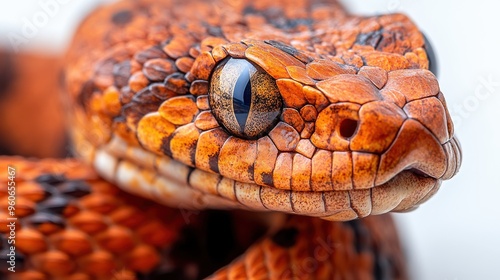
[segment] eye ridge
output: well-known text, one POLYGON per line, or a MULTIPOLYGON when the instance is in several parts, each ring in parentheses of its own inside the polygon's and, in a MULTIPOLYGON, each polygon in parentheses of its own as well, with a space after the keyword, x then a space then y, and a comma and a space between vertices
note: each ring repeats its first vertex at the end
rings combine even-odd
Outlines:
POLYGON ((210 79, 209 101, 212 112, 219 124, 234 136, 245 139, 256 139, 263 136, 273 128, 278 122, 282 110, 283 102, 275 80, 260 67, 245 59, 228 58, 219 63, 215 68, 210 79))

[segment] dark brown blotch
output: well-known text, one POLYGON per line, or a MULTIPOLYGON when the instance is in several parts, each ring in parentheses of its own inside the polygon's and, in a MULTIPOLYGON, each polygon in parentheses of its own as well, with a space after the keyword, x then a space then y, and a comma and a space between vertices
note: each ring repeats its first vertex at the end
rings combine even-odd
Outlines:
POLYGON ((79 105, 83 107, 83 108, 87 108, 88 101, 89 101, 93 94, 96 89, 96 88, 95 84, 93 80, 89 80, 82 84, 82 86, 80 92, 77 99, 79 105))
POLYGON ((292 46, 286 44, 282 42, 274 40, 265 40, 264 42, 272 46, 281 50, 282 51, 291 55, 302 62, 306 64, 310 63, 314 60, 313 58, 301 52, 292 46))
POLYGON ((203 95, 207 94, 209 90, 209 84, 207 81, 203 80, 195 80, 195 81, 191 83, 190 89, 190 93, 196 96, 203 95))
POLYGON ((126 118, 128 124, 130 123, 135 125, 136 126, 142 117, 143 117, 148 113, 158 110, 159 104, 153 103, 131 102, 123 107, 123 113, 126 118))
POLYGON ((407 42, 408 38, 405 38, 406 34, 405 33, 400 26, 392 26, 390 27, 382 28, 378 30, 370 32, 364 33, 359 34, 356 39, 355 44, 372 46, 375 50, 383 52, 390 52, 399 54, 403 55, 404 54, 411 49, 411 45, 407 42))
MULTIPOLYGON (((8 275, 6 274, 11 273, 13 272, 7 269, 11 267, 9 263, 11 260, 11 256, 9 255, 13 251, 9 250, 12 245, 10 245, 6 242, 5 241, 4 249, 0 251, 0 273, 6 273, 1 275, 8 275)), ((14 251, 15 259, 15 271, 22 271, 25 269, 26 261, 25 256, 17 250, 14 251)), ((0 278, 3 279, 5 278, 0 278)))
POLYGON ((91 189, 90 185, 86 182, 82 180, 72 180, 58 185, 58 188, 61 194, 67 195, 72 197, 79 198, 87 195, 91 193, 91 189))
POLYGON ((253 181, 254 179, 254 165, 249 165, 247 170, 249 179, 253 181))
POLYGON ((383 37, 383 31, 380 29, 378 30, 366 33, 359 33, 356 39, 355 44, 361 45, 365 45, 372 46, 376 50, 378 46, 383 37))
POLYGON ((28 223, 32 225, 33 227, 38 228, 46 224, 49 224, 59 228, 63 228, 66 226, 64 218, 60 216, 48 213, 39 212, 28 218, 28 223))
POLYGON ((196 160, 196 153, 197 141, 193 141, 187 148, 189 149, 190 153, 190 159, 191 165, 193 165, 194 167, 196 160))
POLYGON ((206 28, 207 34, 211 36, 225 38, 221 27, 219 26, 215 26, 207 24, 206 28))
POLYGON ((52 213, 50 214, 62 215, 65 209, 70 205, 71 201, 71 200, 65 197, 61 196, 54 196, 50 198, 37 205, 38 211, 52 213))
POLYGON ((120 10, 112 15, 111 18, 112 23, 116 25, 125 25, 131 22, 133 18, 133 14, 132 11, 128 10, 120 10))
POLYGON ((164 81, 166 88, 175 92, 180 95, 188 93, 189 89, 189 84, 182 73, 173 73, 165 78, 165 81, 164 81))
POLYGON ((369 230, 367 229, 365 225, 358 220, 351 220, 353 221, 348 221, 343 224, 348 227, 352 230, 354 234, 353 245, 356 249, 356 252, 359 254, 363 252, 366 252, 371 250, 371 238, 369 230))
POLYGON ((9 248, 11 246, 8 243, 7 237, 6 239, 4 236, 5 235, 0 234, 0 250, 5 248, 9 248))
POLYGON ((273 186, 273 174, 271 173, 265 172, 261 174, 261 176, 262 182, 268 186, 273 186))
POLYGON ((299 232, 298 228, 292 227, 290 228, 284 228, 280 230, 271 237, 272 241, 279 246, 280 246, 284 248, 288 248, 293 247, 296 243, 296 242, 299 232))
POLYGON ((137 93, 132 99, 130 103, 124 105, 123 109, 123 113, 127 120, 127 123, 132 123, 135 125, 137 125, 141 118, 148 113, 155 111, 158 109, 162 102, 162 100, 154 95, 148 88, 144 88, 144 89, 137 93))
POLYGON ((252 6, 246 6, 243 10, 243 15, 246 15, 255 14, 259 12, 252 6))
POLYGON ((155 95, 150 89, 151 88, 147 87, 138 92, 132 99, 132 103, 133 102, 140 104, 155 104, 159 106, 161 104, 162 100, 155 95))
POLYGON ((379 280, 394 279, 394 269, 395 265, 391 261, 391 260, 381 253, 379 251, 378 254, 375 254, 375 263, 373 269, 374 280, 379 280))
POLYGON ((165 137, 162 139, 162 143, 160 148, 163 153, 164 154, 168 156, 168 157, 172 157, 172 152, 170 146, 171 139, 175 136, 176 132, 174 130, 174 133, 168 137, 165 137))
POLYGON ((125 86, 128 85, 128 81, 131 75, 131 64, 130 60, 126 60, 126 61, 121 62, 114 65, 113 72, 114 82, 115 86, 119 87, 120 88, 125 86))
POLYGON ((219 173, 219 169, 218 162, 219 158, 218 154, 214 154, 209 156, 209 164, 210 170, 211 170, 216 173, 219 173))
POLYGON ((113 71, 115 66, 117 63, 117 61, 113 58, 109 58, 99 61, 95 66, 95 75, 98 76, 109 76, 113 75, 113 71))
POLYGON ((295 29, 300 26, 305 26, 309 28, 313 27, 314 20, 310 18, 288 18, 284 13, 283 9, 279 7, 271 7, 264 10, 258 10, 251 6, 247 6, 244 10, 244 15, 253 14, 258 14, 263 16, 269 24, 277 28, 281 29, 285 31, 291 31, 295 29))
POLYGON ((148 86, 149 90, 153 95, 162 100, 165 100, 169 98, 173 97, 177 95, 174 91, 170 90, 162 83, 155 83, 148 86))
POLYGON ((16 77, 14 63, 11 55, 9 54, 3 54, 5 55, 0 54, 0 97, 2 97, 8 92, 12 85, 16 77))
POLYGON ((149 80, 154 81, 162 81, 169 75, 177 71, 176 65, 175 67, 174 62, 168 59, 156 58, 158 59, 152 59, 145 62, 142 70, 144 74, 149 80))
POLYGON ((45 173, 47 174, 43 174, 35 178, 35 181, 38 183, 43 184, 43 183, 55 186, 56 185, 66 181, 67 180, 65 176, 63 174, 59 174, 45 173))
POLYGON ((149 48, 148 48, 138 52, 134 55, 134 59, 141 64, 144 64, 146 61, 157 58, 166 58, 168 57, 166 53, 158 46, 154 46, 149 48))

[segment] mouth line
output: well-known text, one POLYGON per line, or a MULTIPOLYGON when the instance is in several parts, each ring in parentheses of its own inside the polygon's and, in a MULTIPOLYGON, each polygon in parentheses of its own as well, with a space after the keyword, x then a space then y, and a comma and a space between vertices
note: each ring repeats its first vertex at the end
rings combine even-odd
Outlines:
POLYGON ((91 156, 86 158, 87 162, 91 163, 102 177, 114 182, 127 191, 154 200, 171 207, 196 210, 207 209, 242 209, 256 211, 269 211, 312 216, 335 221, 345 221, 393 211, 402 212, 414 208, 432 196, 439 188, 441 180, 430 177, 410 169, 400 172, 387 182, 370 188, 362 189, 318 191, 303 191, 285 190, 249 183, 242 183, 217 174, 190 167, 169 158, 148 152, 139 147, 132 147, 119 140, 112 140, 102 147, 94 149, 91 156))
POLYGON ((406 171, 411 172, 415 175, 419 177, 426 178, 432 178, 437 180, 439 178, 432 177, 434 176, 429 175, 422 171, 418 169, 414 168, 410 168, 410 169, 403 170, 406 171))

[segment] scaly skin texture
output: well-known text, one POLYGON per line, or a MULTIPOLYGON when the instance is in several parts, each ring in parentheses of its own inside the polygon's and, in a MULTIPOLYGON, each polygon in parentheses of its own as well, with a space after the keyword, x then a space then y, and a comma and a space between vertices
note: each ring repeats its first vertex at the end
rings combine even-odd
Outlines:
MULTIPOLYGON (((1 200, 0 218, 2 274, 10 279, 112 279, 134 279, 136 273, 149 273, 162 264, 169 263, 182 270, 182 266, 168 253, 179 240, 180 231, 187 226, 178 209, 170 209, 127 194, 111 184, 99 178, 93 170, 77 160, 54 160, 32 161, 14 157, 2 157, 0 161, 1 170, 15 169, 15 208, 8 210, 9 200, 8 177, 1 178, 0 196, 1 200), (15 246, 15 273, 6 270, 10 246, 15 246), (15 213, 16 221, 9 220, 11 212, 15 213)), ((194 217, 191 222, 196 223, 194 217)))
POLYGON ((460 163, 460 148, 453 132, 453 126, 435 76, 427 69, 429 64, 422 35, 408 18, 399 14, 365 18, 348 15, 336 2, 316 1, 300 1, 292 6, 280 1, 207 1, 123 1, 96 11, 81 26, 69 51, 66 84, 73 103, 72 112, 74 120, 73 134, 77 151, 105 177, 131 192, 152 198, 171 206, 189 208, 236 208, 293 213, 340 221, 393 211, 408 211, 434 195, 443 180, 452 177, 458 170, 460 163), (252 84, 252 99, 245 128, 237 118, 232 92, 239 76, 238 66, 222 66, 229 58, 249 62, 264 76, 252 84), (268 112, 277 112, 277 118, 269 117, 268 112))
MULTIPOLYGON (((65 89, 68 94, 70 128, 76 151, 106 182, 79 161, 50 161, 32 162, 14 158, 3 158, 0 165, 4 171, 8 164, 17 166, 19 212, 18 251, 24 255, 22 273, 7 275, 16 279, 142 279, 149 276, 196 279, 205 277, 233 259, 227 258, 217 266, 203 267, 207 260, 189 256, 180 263, 169 253, 182 238, 185 226, 205 233, 205 215, 197 210, 211 208, 255 210, 263 213, 232 212, 234 228, 230 235, 224 235, 223 223, 213 224, 222 240, 237 239, 232 245, 247 252, 209 277, 213 279, 406 279, 406 270, 393 223, 389 216, 370 216, 388 212, 411 210, 432 196, 443 181, 457 173, 461 160, 460 146, 454 135, 452 123, 436 78, 430 71, 423 35, 407 17, 399 14, 365 18, 350 15, 335 1, 298 1, 291 5, 285 1, 158 1, 141 0, 117 2, 94 11, 80 27, 65 59, 65 89), (61 193, 76 180, 86 186, 87 193, 83 196, 61 193), (127 191, 182 210, 176 210, 147 202, 124 193, 106 180, 127 191), (244 73, 249 73, 250 84, 240 93, 236 88, 244 73), (64 182, 44 182, 48 174, 65 174, 64 182), (130 218, 124 209, 147 213, 139 218, 130 218), (186 216, 194 220, 184 225, 186 216), (127 224, 136 220, 141 226, 127 224), (242 65, 231 64, 238 58, 242 65)), ((205 246, 220 249, 229 242, 207 242, 205 246)), ((0 229, 5 238, 10 233, 5 222, 0 229)), ((3 222, 8 214, 5 204, 0 213, 3 222)), ((6 184, 2 184, 1 195, 6 198, 6 184)), ((209 260, 220 252, 205 254, 209 260)))
POLYGON ((8 205, 9 190, 7 185, 10 180, 5 176, 0 179, 0 261, 0 276, 15 280, 75 279, 201 279, 217 269, 218 260, 226 261, 254 242, 244 255, 214 274, 208 279, 404 279, 406 275, 403 258, 395 228, 389 215, 375 216, 346 223, 332 222, 306 217, 280 215, 266 218, 272 223, 280 225, 274 230, 268 231, 257 243, 252 236, 265 226, 249 214, 236 213, 230 221, 219 215, 214 218, 233 224, 231 231, 205 213, 198 213, 166 207, 128 194, 98 177, 94 170, 77 160, 29 160, 13 157, 1 157, 0 170, 7 170, 9 166, 15 169, 16 196, 15 215, 15 234, 11 233, 8 205), (8 271, 6 263, 11 245, 16 247, 15 273, 8 271), (214 234, 218 236, 233 235, 233 238, 212 238, 214 234))
POLYGON ((61 57, 40 53, 26 53, 18 54, 0 49, 0 154, 42 157, 60 157, 69 153, 65 149, 65 130, 64 113, 62 109, 61 90, 59 86, 61 70, 61 57))

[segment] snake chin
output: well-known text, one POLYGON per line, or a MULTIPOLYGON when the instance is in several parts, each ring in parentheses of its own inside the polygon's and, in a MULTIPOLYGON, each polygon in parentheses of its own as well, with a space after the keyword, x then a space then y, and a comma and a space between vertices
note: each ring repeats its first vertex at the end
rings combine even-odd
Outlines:
MULTIPOLYGON (((411 168, 403 171, 396 175, 388 182, 378 186, 375 186, 372 190, 372 194, 379 196, 382 201, 384 201, 384 197, 383 193, 388 191, 397 193, 399 195, 393 195, 394 198, 398 196, 403 198, 398 205, 391 210, 394 212, 406 212, 415 209, 420 205, 428 200, 439 190, 442 180, 433 177, 415 168, 411 168)), ((395 203, 385 199, 386 203, 389 205, 395 203)))

